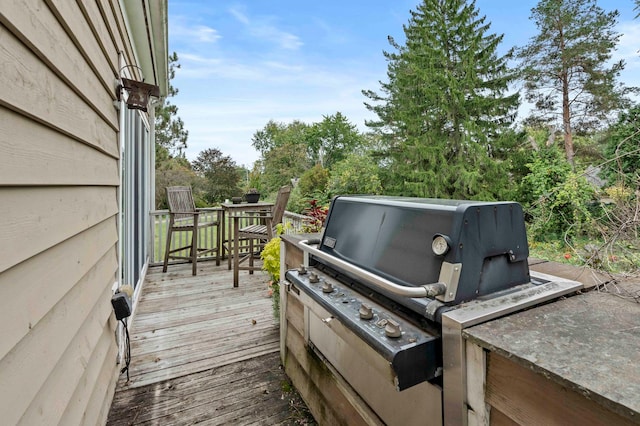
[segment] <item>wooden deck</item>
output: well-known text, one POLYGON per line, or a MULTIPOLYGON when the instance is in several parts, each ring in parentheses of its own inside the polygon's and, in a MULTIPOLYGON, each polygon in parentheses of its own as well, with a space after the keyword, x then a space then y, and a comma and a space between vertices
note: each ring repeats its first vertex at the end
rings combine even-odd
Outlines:
POLYGON ((124 373, 119 380, 108 420, 108 425, 145 425, 149 424, 180 425, 199 423, 208 424, 313 424, 306 408, 284 374, 279 359, 279 334, 268 292, 266 274, 241 272, 239 288, 233 288, 233 278, 225 263, 217 268, 213 262, 198 262, 198 276, 192 277, 190 264, 170 266, 166 275, 157 267, 149 272, 130 331, 131 345, 131 360, 128 383, 124 373))

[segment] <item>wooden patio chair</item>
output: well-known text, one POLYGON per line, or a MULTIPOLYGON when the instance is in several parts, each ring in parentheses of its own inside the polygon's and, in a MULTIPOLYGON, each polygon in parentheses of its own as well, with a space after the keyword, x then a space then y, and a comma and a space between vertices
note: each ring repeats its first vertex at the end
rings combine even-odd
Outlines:
POLYGON ((196 209, 192 193, 191 187, 187 186, 174 186, 166 188, 170 219, 167 231, 167 239, 164 259, 163 272, 166 272, 169 259, 176 259, 189 260, 192 264, 192 274, 197 276, 197 262, 198 256, 211 253, 215 253, 216 265, 220 265, 220 245, 219 241, 220 225, 220 212, 216 211, 214 220, 204 222, 200 220, 200 216, 204 211, 196 209), (215 247, 198 247, 198 242, 199 230, 210 227, 215 227, 217 232, 215 234, 215 247), (172 237, 175 232, 184 232, 191 231, 191 239, 190 244, 171 249, 172 237), (189 256, 175 254, 189 248, 189 256))
POLYGON ((248 269, 252 275, 254 268, 254 261, 261 251, 264 245, 276 235, 276 226, 281 223, 291 191, 291 186, 284 186, 279 189, 278 194, 270 215, 265 215, 260 212, 256 212, 253 216, 249 215, 252 219, 257 219, 257 223, 240 228, 238 232, 239 240, 249 240, 249 252, 244 256, 239 259, 239 263, 249 260, 249 266, 240 269, 248 269))

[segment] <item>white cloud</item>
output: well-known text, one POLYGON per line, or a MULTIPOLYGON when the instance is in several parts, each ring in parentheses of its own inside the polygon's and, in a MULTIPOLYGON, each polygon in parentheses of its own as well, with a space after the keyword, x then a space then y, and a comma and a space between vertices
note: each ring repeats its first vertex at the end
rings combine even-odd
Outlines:
POLYGON ((259 17, 249 18, 244 9, 240 11, 238 7, 229 9, 229 13, 235 17, 239 22, 246 26, 250 34, 257 39, 274 43, 282 49, 289 50, 297 50, 304 45, 299 37, 286 31, 281 30, 271 23, 274 18, 264 17, 259 17))
POLYGON ((247 25, 251 24, 250 23, 249 19, 244 12, 244 7, 242 12, 239 8, 238 7, 234 7, 229 9, 229 13, 234 16, 237 20, 243 24, 247 25))
POLYGON ((210 42, 216 42, 221 37, 215 29, 209 27, 203 26, 196 26, 193 31, 193 34, 198 41, 207 43, 210 42))
POLYGON ((640 21, 629 21, 618 24, 617 30, 621 35, 616 51, 613 56, 614 61, 615 60, 625 59, 627 70, 636 69, 640 69, 640 21))
POLYGON ((175 74, 181 78, 203 80, 214 78, 219 79, 244 80, 249 80, 258 81, 264 79, 262 68, 252 64, 242 64, 231 58, 215 57, 208 57, 189 53, 185 53, 178 51, 178 56, 180 61, 181 67, 175 74))
POLYGON ((182 41, 189 43, 197 42, 207 44, 215 43, 222 37, 216 29, 215 29, 205 25, 197 25, 189 24, 187 19, 183 17, 172 17, 169 23, 170 27, 169 31, 172 39, 172 43, 179 43, 182 41))

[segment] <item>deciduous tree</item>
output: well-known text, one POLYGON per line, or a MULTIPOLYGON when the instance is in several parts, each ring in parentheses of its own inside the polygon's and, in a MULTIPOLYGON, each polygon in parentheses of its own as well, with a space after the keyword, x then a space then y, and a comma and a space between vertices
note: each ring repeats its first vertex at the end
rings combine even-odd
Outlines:
POLYGON ((275 193, 281 185, 291 184, 291 178, 299 178, 310 166, 310 161, 307 154, 309 145, 310 125, 297 120, 287 124, 275 122, 272 120, 267 123, 263 129, 257 131, 252 138, 252 144, 262 155, 261 161, 262 169, 261 187, 268 193, 275 193))
POLYGON ((323 167, 329 169, 336 163, 342 160, 350 153, 363 143, 363 138, 358 131, 355 125, 349 122, 347 118, 338 111, 335 115, 324 116, 322 121, 311 126, 308 142, 309 146, 309 153, 311 160, 314 164, 319 164, 323 167))
POLYGON ((192 165, 194 170, 207 180, 205 186, 206 190, 205 199, 210 204, 223 201, 225 199, 240 195, 241 191, 240 187, 241 175, 235 162, 228 156, 224 156, 222 152, 216 148, 209 148, 199 153, 197 159, 193 161, 192 165))
POLYGON ((378 175, 379 169, 372 157, 366 154, 358 154, 354 153, 334 165, 329 182, 329 191, 332 196, 350 194, 380 194, 382 191, 381 181, 378 175))

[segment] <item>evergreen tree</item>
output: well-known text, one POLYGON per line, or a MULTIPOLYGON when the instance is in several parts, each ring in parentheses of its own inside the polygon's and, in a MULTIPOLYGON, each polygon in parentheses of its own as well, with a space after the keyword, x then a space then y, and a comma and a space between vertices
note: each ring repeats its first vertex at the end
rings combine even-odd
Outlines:
POLYGON ((371 91, 362 91, 373 103, 364 104, 378 116, 378 120, 366 124, 380 133, 387 148, 388 161, 384 186, 387 193, 415 196, 490 199, 499 197, 502 190, 507 187, 508 174, 496 148, 509 149, 504 140, 515 117, 518 104, 518 94, 507 94, 508 86, 514 76, 507 66, 507 57, 497 56, 497 48, 503 37, 489 33, 490 24, 481 17, 473 2, 468 3, 464 0, 423 0, 404 27, 406 44, 401 46, 390 36, 389 41, 395 52, 384 52, 388 65, 388 82, 381 82, 381 94, 371 91))
POLYGON ((618 11, 606 12, 596 5, 596 0, 541 0, 532 11, 532 17, 539 31, 526 46, 518 50, 518 56, 521 60, 527 100, 534 103, 538 114, 535 118, 538 122, 561 122, 566 157, 570 164, 574 164, 574 151, 573 136, 575 131, 587 131, 599 127, 612 111, 618 110, 626 106, 624 95, 630 90, 618 84, 617 80, 624 67, 624 61, 619 61, 610 65, 611 55, 620 37, 614 30, 619 15, 618 11))
POLYGON ((188 161, 184 155, 184 150, 187 146, 188 131, 184 129, 184 123, 177 115, 178 108, 170 103, 169 99, 178 93, 178 89, 171 84, 171 80, 175 77, 175 70, 180 67, 175 51, 169 58, 169 84, 167 97, 163 102, 155 107, 155 178, 156 206, 159 210, 167 207, 165 186, 186 185, 192 186, 196 202, 201 202, 198 197, 201 180, 193 171, 188 161))
POLYGON ((170 103, 169 98, 178 94, 178 89, 171 85, 171 81, 175 76, 176 69, 180 68, 177 53, 175 52, 169 55, 169 81, 168 94, 163 103, 157 106, 155 110, 155 127, 156 149, 156 158, 160 160, 169 156, 183 156, 187 145, 188 131, 184 128, 184 124, 181 118, 177 116, 178 107, 170 103))

